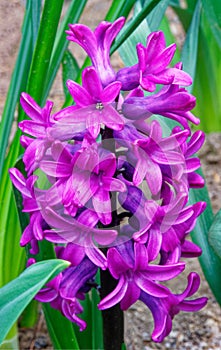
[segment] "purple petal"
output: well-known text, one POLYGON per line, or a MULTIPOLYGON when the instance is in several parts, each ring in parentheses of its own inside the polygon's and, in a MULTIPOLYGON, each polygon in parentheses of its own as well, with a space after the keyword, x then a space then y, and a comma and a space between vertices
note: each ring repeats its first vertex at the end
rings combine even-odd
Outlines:
POLYGON ((195 312, 201 310, 206 304, 208 300, 208 298, 204 297, 199 298, 194 300, 187 300, 180 303, 179 306, 182 311, 191 312, 195 312))
POLYGON ((107 259, 104 254, 100 249, 95 246, 94 247, 90 246, 86 246, 85 248, 85 252, 87 256, 95 265, 99 267, 103 270, 106 270, 107 266, 107 259))
POLYGON ((24 120, 20 122, 19 123, 18 125, 22 132, 42 139, 46 137, 46 126, 43 124, 42 123, 30 120, 24 120))
POLYGON ((127 189, 125 184, 120 180, 115 178, 109 177, 105 177, 103 183, 103 189, 106 191, 112 191, 123 192, 127 189))
POLYGON ((75 297, 80 288, 83 287, 86 282, 93 277, 94 277, 97 271, 97 268, 89 259, 85 258, 84 259, 78 266, 74 267, 72 267, 72 266, 68 268, 63 272, 63 276, 62 281, 60 287, 60 293, 63 298, 70 299, 70 300, 75 297))
POLYGON ((79 318, 76 314, 81 312, 84 310, 78 310, 81 309, 74 304, 78 303, 77 299, 69 301, 63 300, 62 301, 62 306, 61 310, 64 316, 72 322, 76 323, 79 327, 81 332, 82 331, 85 330, 85 329, 87 325, 85 321, 79 318))
POLYGON ((143 244, 135 243, 134 246, 134 253, 135 263, 134 270, 145 270, 148 266, 148 252, 145 245, 143 244))
POLYGON ((117 82, 114 82, 105 87, 101 94, 101 101, 105 104, 106 104, 114 102, 116 98, 119 94, 121 89, 122 84, 120 82, 116 81, 117 82))
POLYGON ((104 109, 102 111, 102 122, 108 127, 114 130, 122 130, 124 126, 125 123, 123 117, 110 105, 105 105, 104 109))
MULTIPOLYGON (((95 68, 93 66, 91 67, 87 67, 83 70, 82 77, 83 85, 91 99, 91 104, 99 102, 104 102, 102 99, 102 85, 97 72, 95 68)), ((113 101, 112 99, 111 103, 113 101)))
POLYGON ((164 281, 169 280, 175 277, 181 273, 185 268, 185 263, 176 263, 178 264, 164 265, 149 265, 147 269, 147 271, 145 271, 145 268, 143 269, 142 274, 143 277, 149 278, 153 280, 164 281))
POLYGON ((92 60, 92 62, 95 56, 96 58, 97 46, 97 40, 92 30, 85 25, 79 24, 69 24, 69 26, 70 30, 65 32, 68 34, 67 39, 71 41, 75 42, 81 46, 92 60))
POLYGON ((127 281, 123 275, 122 275, 115 289, 103 299, 102 299, 98 305, 99 310, 103 310, 111 307, 115 305, 121 301, 125 295, 128 287, 128 285, 127 281))
POLYGON ((140 294, 140 289, 133 281, 129 281, 128 284, 128 286, 125 294, 120 303, 120 306, 123 311, 127 310, 130 306, 134 304, 139 298, 140 294))
POLYGON ((117 279, 121 277, 120 276, 133 267, 130 261, 126 261, 118 251, 116 248, 110 248, 107 253, 108 267, 113 277, 117 279))
POLYGON ((79 265, 85 256, 85 247, 82 246, 78 244, 68 243, 67 245, 60 254, 59 256, 59 260, 60 259, 66 260, 71 262, 72 266, 76 266, 79 265))
POLYGON ((155 282, 148 279, 147 278, 146 274, 144 274, 140 272, 136 272, 135 276, 134 274, 134 279, 137 285, 145 292, 151 295, 158 297, 164 297, 168 296, 170 292, 169 291, 165 286, 160 285, 155 282))
MULTIPOLYGON (((12 169, 9 169, 10 178, 14 186, 24 195, 30 198, 32 197, 29 189, 27 189, 26 184, 26 180, 22 174, 19 170, 15 168, 10 168, 12 169)), ((37 180, 37 176, 35 176, 36 181, 37 180)))
POLYGON ((192 156, 194 154, 201 148, 205 140, 205 135, 202 131, 198 130, 192 136, 189 142, 188 143, 188 147, 186 153, 186 157, 192 156))
POLYGON ((23 109, 28 116, 34 120, 39 121, 41 120, 42 109, 40 107, 34 100, 31 96, 26 93, 23 92, 21 95, 20 100, 21 105, 23 109))
POLYGON ((104 188, 99 188, 93 196, 92 200, 94 209, 96 212, 101 222, 105 225, 107 225, 111 223, 112 219, 112 213, 110 197, 109 192, 108 192, 102 189, 104 188))

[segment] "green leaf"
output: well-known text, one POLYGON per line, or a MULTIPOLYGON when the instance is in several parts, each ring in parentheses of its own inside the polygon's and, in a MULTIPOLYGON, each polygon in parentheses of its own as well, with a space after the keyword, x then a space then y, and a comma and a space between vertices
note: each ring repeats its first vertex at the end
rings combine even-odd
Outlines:
MULTIPOLYGON (((160 24, 167 8, 169 3, 169 0, 161 0, 159 4, 155 7, 147 17, 148 26, 149 26, 151 31, 155 31, 158 30, 160 24)), ((150 0, 144 2, 144 4, 149 3, 150 3, 150 0)))
MULTIPOLYGON (((195 75, 197 58, 198 46, 198 40, 199 30, 200 20, 201 6, 201 2, 202 1, 198 0, 195 9, 192 19, 191 24, 188 30, 183 48, 181 54, 181 60, 183 64, 183 69, 188 73, 189 73, 193 80, 194 80, 195 75)), ((192 87, 191 85, 190 87, 186 88, 190 91, 191 91, 192 87)))
MULTIPOLYGON (((211 204, 206 186, 201 189, 195 189, 190 191, 190 205, 199 201, 205 201, 207 204, 206 210, 198 218, 196 224, 193 231, 191 233, 191 237, 194 243, 201 247, 202 251, 202 255, 199 257, 199 261, 206 279, 213 293, 220 305, 221 305, 221 296, 220 292, 221 284, 221 273, 220 275, 221 267, 221 260, 210 245, 208 237, 208 233, 212 224, 213 220, 213 214, 211 204)), ((202 175, 202 171, 198 172, 202 175)))
MULTIPOLYGON (((55 40, 52 55, 44 89, 43 98, 44 103, 46 99, 52 86, 52 84, 57 73, 63 57, 65 51, 69 43, 69 42, 66 38, 66 34, 65 32, 68 28, 68 23, 76 23, 79 19, 82 13, 87 2, 87 0, 75 1, 71 1, 68 9, 66 13, 58 30, 55 40)), ((55 6, 57 1, 54 1, 55 6)))
POLYGON ((27 82, 29 69, 30 68, 34 44, 35 44, 35 38, 33 32, 33 24, 38 25, 38 21, 36 17, 41 16, 36 12, 35 4, 37 5, 40 1, 27 1, 26 11, 23 23, 22 33, 22 37, 17 58, 15 66, 13 71, 11 80, 5 104, 0 127, 0 145, 1 143, 0 152, 0 180, 2 175, 6 149, 8 145, 9 136, 11 131, 15 110, 20 94, 25 88, 27 82), (35 9, 33 12, 33 6, 35 9))
POLYGON ((38 304, 39 304, 37 300, 32 300, 23 311, 19 320, 19 324, 21 328, 25 327, 26 328, 34 327, 35 326, 38 319, 38 304))
POLYGON ((215 252, 219 257, 221 260, 221 208, 216 215, 212 224, 209 231, 209 242, 215 252))
POLYGON ((79 71, 80 69, 76 60, 72 54, 69 50, 66 50, 62 61, 62 72, 63 88, 66 99, 69 95, 70 94, 68 88, 67 90, 66 83, 67 79, 70 79, 75 81, 79 73, 79 71))
POLYGON ((122 16, 123 16, 126 18, 131 10, 136 1, 137 0, 114 0, 111 5, 107 14, 105 18, 106 21, 112 21, 122 16))
MULTIPOLYGON (((92 330, 92 316, 91 307, 92 303, 90 294, 88 293, 87 293, 84 300, 80 301, 83 308, 83 311, 81 315, 82 318, 87 321, 87 327, 84 331, 83 333, 79 331, 79 327, 75 324, 73 324, 73 328, 74 328, 79 345, 80 349, 85 350, 90 349, 97 350, 92 347, 92 339, 93 335, 92 330)), ((102 332, 102 330, 99 331, 102 332)))
POLYGON ((49 63, 51 58, 55 38, 60 17, 63 3, 64 0, 59 0, 55 1, 51 0, 45 0, 44 6, 37 40, 34 53, 28 82, 27 91, 35 99, 37 103, 42 104, 44 94, 45 78, 47 75, 49 67, 49 63))
POLYGON ((196 74, 193 89, 193 93, 197 99, 197 104, 193 112, 200 117, 201 121, 200 127, 206 132, 221 131, 221 92, 220 85, 221 67, 220 62, 221 50, 212 34, 209 24, 204 12, 202 12, 201 20, 201 24, 199 36, 199 45, 197 61, 196 74))
MULTIPOLYGON (((104 348, 103 339, 103 322, 102 313, 98 308, 97 306, 100 301, 100 297, 98 292, 97 290, 93 288, 91 292, 92 300, 91 310, 92 314, 92 332, 93 336, 92 341, 93 349, 98 350, 102 349, 104 348)), ((99 286, 100 284, 100 270, 98 270, 95 281, 99 286)))
POLYGON ((141 11, 128 22, 128 23, 122 30, 116 39, 112 47, 111 48, 111 53, 112 53, 117 50, 134 31, 147 16, 160 2, 162 0, 151 0, 148 4, 144 5, 144 6, 141 11))
POLYGON ((72 322, 71 322, 63 316, 62 315, 59 311, 52 308, 49 303, 45 303, 41 306, 43 306, 44 313, 47 326, 48 330, 54 349, 59 350, 69 350, 73 349, 76 350, 80 349, 77 341, 72 322))
POLYGON ((134 31, 126 41, 122 44, 118 50, 121 57, 124 62, 128 65, 133 65, 137 63, 137 57, 136 46, 138 42, 144 43, 146 40, 147 35, 151 32, 148 26, 147 21, 143 20, 140 24, 134 31))
POLYGON ((220 0, 212 0, 214 1, 208 0, 200 0, 202 1, 202 5, 205 11, 206 16, 209 22, 214 36, 220 48, 221 48, 221 4, 220 0))
POLYGON ((1 331, 0 336, 0 342, 1 344, 10 329, 14 323, 28 304, 33 298, 36 294, 44 285, 48 280, 52 278, 64 269, 68 267, 69 263, 67 261, 59 260, 47 260, 34 264, 29 267, 17 278, 0 289, 0 327, 1 331))
POLYGON ((34 46, 37 38, 40 21, 41 9, 41 0, 31 0, 26 3, 26 6, 30 6, 31 8, 31 25, 32 37, 33 49, 34 51, 34 46))

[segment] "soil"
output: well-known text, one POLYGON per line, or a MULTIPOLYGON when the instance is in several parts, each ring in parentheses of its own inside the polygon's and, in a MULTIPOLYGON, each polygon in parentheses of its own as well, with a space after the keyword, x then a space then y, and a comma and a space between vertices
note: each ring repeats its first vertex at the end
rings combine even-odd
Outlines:
MULTIPOLYGON (((197 313, 181 313, 175 317, 173 324, 173 329, 169 336, 160 344, 156 344, 151 341, 152 323, 152 318, 146 307, 139 301, 125 313, 125 338, 128 350, 174 349, 179 350, 194 350, 203 349, 208 350, 217 349, 221 349, 221 311, 219 306, 213 296, 204 277, 197 259, 193 259, 187 265, 186 274, 182 275, 181 279, 175 282, 173 286, 175 290, 181 285, 186 286, 186 275, 191 271, 196 271, 200 274, 202 282, 198 296, 206 295, 208 298, 208 304, 204 309, 197 313)), ((21 27, 24 11, 24 2, 17 0, 0 0, 0 76, 1 80, 0 91, 0 116, 2 112, 12 71, 15 61, 21 33, 21 27)), ((221 206, 221 134, 216 133, 207 135, 206 142, 200 153, 201 162, 213 207, 214 213, 218 211, 221 206)), ((43 315, 40 310, 38 322, 34 328, 30 329, 20 329, 19 333, 20 349, 53 349, 47 333, 43 315)), ((81 22, 85 23, 94 28, 99 22, 103 18, 103 14, 107 11, 110 1, 93 0, 89 1, 85 12, 81 22)), ((53 88, 51 96, 56 102, 58 109, 62 104, 62 88, 59 76, 53 88)), ((83 60, 83 52, 79 51, 78 56, 80 60, 83 60)), ((114 65, 119 64, 119 60, 115 57, 114 65)))

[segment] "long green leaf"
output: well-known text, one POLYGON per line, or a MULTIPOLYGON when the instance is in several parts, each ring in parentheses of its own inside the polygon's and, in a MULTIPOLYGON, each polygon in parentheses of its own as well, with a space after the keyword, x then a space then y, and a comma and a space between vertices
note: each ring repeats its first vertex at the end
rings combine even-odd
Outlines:
POLYGON ((221 210, 219 210, 215 217, 213 222, 210 228, 209 233, 209 242, 212 247, 217 255, 221 260, 221 210))
MULTIPOLYGON (((93 323, 92 316, 92 307, 91 309, 92 302, 89 294, 87 293, 84 300, 81 301, 81 305, 83 306, 83 312, 80 316, 84 319, 87 320, 87 327, 84 331, 83 333, 79 331, 78 325, 74 324, 73 325, 74 329, 78 340, 79 346, 81 350, 83 350, 92 349, 97 350, 92 347, 92 340, 93 336, 92 331, 92 321, 93 323)), ((100 332, 102 332, 102 329, 100 329, 100 332)))
POLYGON ((220 57, 221 55, 221 50, 212 34, 209 24, 204 12, 202 12, 201 20, 201 24, 199 36, 199 47, 197 60, 196 75, 193 88, 193 92, 197 99, 197 105, 193 112, 201 118, 201 122, 200 126, 205 132, 220 131, 221 129, 221 91, 220 87, 221 67, 220 57))
POLYGON ((0 289, 0 327, 1 331, 0 336, 0 342, 1 344, 10 329, 14 323, 28 304, 49 279, 53 277, 64 269, 68 267, 69 263, 65 261, 61 260, 49 260, 33 264, 28 268, 17 278, 0 289))
POLYGON ((92 315, 92 332, 93 336, 92 341, 93 349, 97 350, 102 349, 103 349, 103 332, 100 331, 103 329, 102 315, 100 309, 99 311, 97 306, 100 300, 97 290, 93 289, 92 290, 91 292, 92 296, 92 311, 91 309, 92 315))
POLYGON ((208 0, 200 0, 202 1, 202 5, 205 11, 206 15, 211 27, 211 29, 216 40, 220 48, 221 48, 221 4, 220 0, 212 0, 214 1, 208 0))
POLYGON ((69 42, 66 38, 66 34, 65 32, 68 28, 68 23, 76 23, 79 19, 82 13, 87 2, 87 0, 77 1, 79 0, 73 0, 70 4, 67 12, 60 26, 55 40, 54 47, 47 76, 46 83, 44 87, 43 101, 44 103, 49 92, 60 65, 65 51, 69 43, 69 42))
POLYGON ((66 50, 63 57, 62 64, 62 77, 64 94, 66 98, 69 96, 69 92, 66 85, 66 81, 69 79, 74 80, 76 80, 77 77, 80 69, 76 60, 72 54, 69 50, 66 50))
MULTIPOLYGON (((159 3, 147 17, 148 26, 149 26, 151 31, 155 31, 158 30, 160 24, 167 8, 169 3, 169 0, 161 0, 159 3)), ((144 4, 148 2, 150 2, 150 0, 146 1, 144 1, 144 4)))
MULTIPOLYGON (((201 2, 202 1, 198 0, 195 9, 191 23, 191 24, 188 30, 183 48, 181 54, 181 60, 183 64, 183 69, 190 74, 194 81, 195 75, 197 61, 198 45, 199 28, 200 24, 201 2)), ((190 91, 192 90, 192 85, 187 89, 190 91)))
POLYGON ((18 99, 20 94, 25 88, 27 82, 29 69, 30 68, 33 49, 35 42, 35 34, 32 35, 33 31, 33 23, 37 28, 39 24, 37 17, 41 15, 36 12, 35 5, 37 6, 40 0, 33 0, 31 1, 27 1, 26 11, 23 23, 22 37, 16 62, 12 76, 6 100, 1 122, 0 129, 0 141, 1 145, 0 150, 0 178, 1 180, 3 168, 6 150, 8 143, 9 136, 11 131, 12 125, 14 118, 14 114, 18 99), (33 12, 33 6, 35 9, 33 12))
POLYGON ((42 104, 45 82, 45 78, 47 75, 49 67, 49 63, 51 58, 55 38, 60 17, 63 3, 64 0, 59 0, 55 1, 51 0, 46 0, 44 6, 37 40, 31 67, 28 83, 27 90, 37 102, 37 103, 42 104))
POLYGON ((41 8, 41 0, 31 0, 33 1, 28 1, 26 4, 26 6, 30 6, 31 4, 31 23, 32 37, 33 49, 34 51, 34 46, 38 35, 38 31, 40 22, 41 8), (29 2, 30 4, 30 5, 28 4, 29 2))
POLYGON ((199 259, 203 272, 208 283, 213 293, 220 305, 221 305, 221 296, 220 292, 221 286, 221 273, 220 275, 221 267, 221 259, 217 256, 215 252, 209 243, 208 234, 210 228, 213 221, 213 215, 209 197, 208 192, 206 186, 202 189, 198 190, 192 190, 190 193, 190 203, 194 203, 200 201, 206 201, 207 205, 206 209, 200 216, 197 221, 194 229, 191 235, 192 240, 198 245, 200 246, 203 252, 199 259))
POLYGON ((136 1, 137 0, 114 0, 111 5, 107 14, 105 18, 106 21, 112 21, 121 16, 127 17, 129 13, 136 1))
MULTIPOLYGON (((167 17, 165 15, 162 19, 161 24, 160 22, 159 30, 162 30, 164 33, 166 40, 168 46, 173 43, 176 42, 176 39, 171 32, 170 27, 169 21, 167 17)), ((176 51, 172 60, 171 64, 172 66, 176 63, 180 61, 181 61, 181 56, 179 47, 177 45, 176 51)))
POLYGON ((142 8, 142 12, 141 10, 136 16, 134 16, 128 24, 128 25, 124 27, 124 28, 118 36, 113 45, 111 49, 111 53, 112 53, 118 49, 125 41, 134 31, 139 25, 147 16, 159 3, 162 0, 152 0, 142 8))
POLYGON ((48 330, 54 349, 59 350, 76 350, 80 349, 76 337, 73 327, 71 322, 63 316, 61 314, 58 310, 51 308, 50 304, 46 303, 44 304, 43 305, 43 309, 48 330))

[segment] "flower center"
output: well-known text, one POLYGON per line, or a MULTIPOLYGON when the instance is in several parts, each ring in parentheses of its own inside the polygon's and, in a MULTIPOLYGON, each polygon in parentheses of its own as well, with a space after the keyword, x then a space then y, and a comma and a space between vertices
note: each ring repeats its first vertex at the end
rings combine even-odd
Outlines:
POLYGON ((96 109, 98 110, 102 110, 104 107, 102 103, 103 102, 98 102, 96 105, 96 109))

